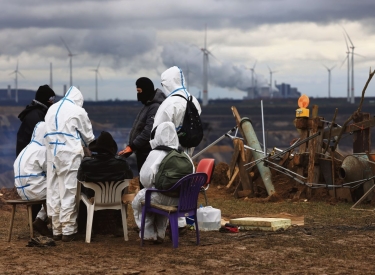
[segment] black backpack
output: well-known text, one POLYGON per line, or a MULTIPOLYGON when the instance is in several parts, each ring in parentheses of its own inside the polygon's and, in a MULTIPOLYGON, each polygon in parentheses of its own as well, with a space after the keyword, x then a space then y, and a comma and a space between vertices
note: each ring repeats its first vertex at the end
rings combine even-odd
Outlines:
POLYGON ((184 116, 182 125, 180 129, 177 133, 179 139, 179 143, 186 148, 197 147, 203 138, 203 126, 197 109, 195 105, 192 101, 192 95, 187 99, 181 95, 172 95, 174 96, 178 96, 183 98, 187 101, 185 114, 184 116))
MULTIPOLYGON (((187 175, 193 173, 193 165, 189 158, 186 154, 181 151, 165 146, 161 145, 154 148, 153 150, 158 150, 167 151, 168 153, 160 163, 158 171, 155 176, 155 188, 162 190, 167 190, 170 188, 182 178, 187 175)), ((163 194, 173 197, 179 197, 179 190, 174 191, 163 194)))

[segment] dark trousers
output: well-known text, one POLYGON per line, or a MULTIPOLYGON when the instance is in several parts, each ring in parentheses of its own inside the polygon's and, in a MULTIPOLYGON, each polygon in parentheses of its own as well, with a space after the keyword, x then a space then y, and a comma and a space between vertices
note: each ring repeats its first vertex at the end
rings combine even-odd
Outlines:
MULTIPOLYGON (((141 169, 149 154, 149 152, 136 152, 135 154, 136 156, 138 172, 140 172, 141 169)), ((140 181, 140 189, 143 189, 144 187, 140 181)))
POLYGON ((36 218, 39 211, 41 210, 42 204, 36 204, 32 205, 32 219, 34 222, 36 218))

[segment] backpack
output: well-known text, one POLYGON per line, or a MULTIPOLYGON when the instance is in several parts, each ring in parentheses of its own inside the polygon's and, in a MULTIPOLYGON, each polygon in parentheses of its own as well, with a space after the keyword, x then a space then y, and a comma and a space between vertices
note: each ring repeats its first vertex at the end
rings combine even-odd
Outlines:
POLYGON ((195 105, 192 101, 192 95, 187 99, 181 95, 172 95, 174 96, 178 96, 183 98, 187 101, 185 114, 183 120, 182 126, 177 133, 179 139, 179 143, 186 148, 197 147, 203 138, 203 126, 197 109, 195 105))
MULTIPOLYGON (((159 165, 159 169, 155 177, 155 188, 162 190, 166 190, 172 187, 178 181, 183 177, 189 174, 193 173, 193 165, 188 156, 184 152, 165 146, 158 146, 152 150, 160 150, 169 152, 164 158, 159 165)), ((172 197, 179 197, 179 190, 174 190, 176 191, 165 193, 165 194, 172 197)))

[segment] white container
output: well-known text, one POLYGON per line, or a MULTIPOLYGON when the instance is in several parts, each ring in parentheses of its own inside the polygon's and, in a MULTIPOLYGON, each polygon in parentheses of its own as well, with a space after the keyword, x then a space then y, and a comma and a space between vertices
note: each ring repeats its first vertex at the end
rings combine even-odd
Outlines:
POLYGON ((200 231, 210 231, 219 230, 221 226, 221 210, 219 209, 214 208, 210 206, 205 206, 207 207, 201 207, 197 209, 197 215, 198 227, 200 231))

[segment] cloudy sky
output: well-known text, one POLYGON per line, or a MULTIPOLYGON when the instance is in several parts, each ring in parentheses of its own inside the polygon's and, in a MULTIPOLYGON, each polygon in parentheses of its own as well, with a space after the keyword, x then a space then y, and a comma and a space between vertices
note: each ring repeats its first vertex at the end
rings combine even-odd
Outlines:
MULTIPOLYGON (((252 85, 252 75, 250 70, 254 65, 258 86, 269 85, 270 79, 269 67, 274 72, 272 82, 289 84, 311 97, 326 97, 328 93, 328 72, 324 65, 329 68, 336 66, 332 71, 331 97, 346 97, 347 87, 346 46, 343 33, 344 27, 355 47, 355 65, 355 94, 359 96, 368 76, 369 68, 375 68, 375 0, 193 0, 183 1, 161 0, 114 1, 42 0, 0 0, 0 89, 15 85, 13 72, 17 67, 24 77, 19 76, 18 88, 36 89, 40 85, 50 83, 50 63, 53 63, 53 88, 59 95, 63 94, 63 84, 69 85, 69 61, 68 52, 61 39, 63 38, 73 55, 73 84, 80 88, 87 100, 95 98, 95 70, 100 62, 98 83, 99 99, 136 99, 135 82, 138 77, 146 76, 152 79, 156 86, 160 88, 160 74, 169 67, 175 65, 181 67, 189 81, 189 89, 197 98, 202 88, 202 53, 200 49, 204 46, 205 25, 207 27, 207 47, 217 59, 210 57, 209 84, 209 98, 242 98, 247 94, 243 91, 252 85)), ((375 83, 370 84, 366 96, 375 96, 375 83)))

